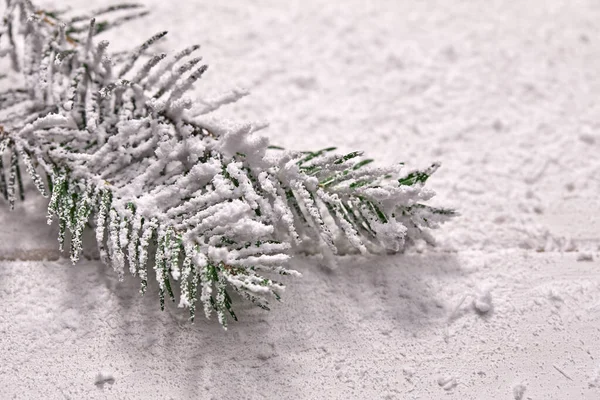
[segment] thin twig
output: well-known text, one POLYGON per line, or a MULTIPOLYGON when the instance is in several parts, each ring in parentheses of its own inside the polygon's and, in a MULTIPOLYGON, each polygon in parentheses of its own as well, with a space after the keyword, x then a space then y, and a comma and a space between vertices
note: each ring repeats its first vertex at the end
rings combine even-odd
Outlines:
POLYGON ((569 380, 573 381, 573 379, 561 369, 555 365, 553 365, 554 368, 565 377, 569 380))

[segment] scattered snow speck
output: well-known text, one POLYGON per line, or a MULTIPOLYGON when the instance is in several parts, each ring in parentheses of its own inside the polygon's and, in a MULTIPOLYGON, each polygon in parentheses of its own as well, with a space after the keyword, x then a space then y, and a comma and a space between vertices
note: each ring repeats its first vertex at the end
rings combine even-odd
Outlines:
POLYGON ((473 300, 473 306, 477 312, 477 313, 481 314, 485 314, 492 310, 492 298, 491 294, 490 289, 486 289, 481 291, 473 300))
POLYGON ((513 388, 513 395, 515 400, 522 400, 524 396, 524 394, 526 390, 526 385, 523 383, 518 383, 520 384, 516 384, 513 388))
POLYGON ((454 376, 448 375, 447 376, 443 376, 438 378, 437 382, 440 387, 447 391, 451 390, 455 387, 456 387, 458 383, 457 380, 454 376))

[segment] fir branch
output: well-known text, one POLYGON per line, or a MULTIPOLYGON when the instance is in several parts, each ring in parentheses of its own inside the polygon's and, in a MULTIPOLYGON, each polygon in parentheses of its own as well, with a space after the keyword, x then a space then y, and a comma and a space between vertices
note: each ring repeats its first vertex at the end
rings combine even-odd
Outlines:
POLYGON ((214 313, 225 328, 229 318, 236 320, 232 292, 268 311, 270 299, 280 300, 285 285, 272 278, 281 275, 301 276, 297 271, 287 268, 291 255, 316 251, 333 263, 333 254, 358 252, 363 254, 399 251, 421 239, 433 242, 429 230, 457 214, 453 211, 424 204, 434 193, 423 186, 440 164, 406 173, 403 164, 380 168, 358 151, 340 155, 333 146, 314 152, 288 152, 255 135, 262 125, 236 125, 225 121, 201 122, 194 117, 207 114, 248 94, 236 89, 210 100, 192 101, 186 97, 207 69, 207 65, 197 66, 201 58, 191 56, 200 46, 190 46, 171 57, 151 53, 152 46, 167 34, 160 32, 129 53, 110 54, 106 40, 95 44, 96 34, 145 13, 136 3, 111 6, 93 13, 63 20, 60 13, 36 10, 28 0, 12 0, 4 21, 7 52, 15 72, 23 71, 25 83, 0 93, 0 109, 11 109, 10 117, 0 123, 0 191, 13 209, 18 190, 22 197, 21 163, 39 191, 49 196, 48 223, 58 219, 60 251, 70 234, 70 259, 75 264, 81 257, 83 230, 93 223, 100 257, 122 279, 126 270, 140 279, 140 293, 146 293, 148 286, 148 268, 152 268, 158 284, 161 310, 167 297, 176 302, 175 287, 179 287, 179 307, 188 307, 193 322, 199 301, 207 318, 214 313), (97 17, 125 11, 125 15, 101 22, 97 17), (38 171, 42 170, 49 176, 47 189, 38 171), (17 47, 14 35, 23 35, 22 46, 17 47))

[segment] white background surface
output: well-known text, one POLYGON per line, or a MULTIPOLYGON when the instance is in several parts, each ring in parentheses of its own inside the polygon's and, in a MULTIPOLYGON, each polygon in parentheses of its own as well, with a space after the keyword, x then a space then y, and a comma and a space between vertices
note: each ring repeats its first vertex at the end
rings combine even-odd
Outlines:
MULTIPOLYGON (((144 299, 138 295, 138 281, 129 277, 120 284, 112 270, 93 260, 72 266, 67 259, 58 259, 55 227, 46 227, 44 201, 34 193, 12 214, 0 203, 0 397, 23 399, 275 399, 600 399, 600 27, 600 5, 593 1, 511 2, 489 1, 252 1, 146 1, 153 14, 107 35, 115 50, 136 46, 160 29, 171 31, 159 49, 174 51, 197 42, 210 69, 196 89, 199 98, 238 86, 250 89, 253 94, 217 115, 238 120, 268 120, 272 125, 264 133, 276 144, 295 149, 316 149, 336 144, 343 152, 362 149, 382 163, 405 161, 416 167, 440 160, 443 166, 427 184, 438 192, 435 204, 456 207, 463 215, 436 233, 439 246, 403 255, 341 260, 338 270, 330 271, 313 260, 298 258, 293 264, 305 277, 289 281, 283 302, 267 313, 238 303, 238 321, 225 333, 215 321, 186 322, 187 312, 171 307, 161 314, 154 285, 144 299), (95 384, 99 377, 111 378, 105 385, 95 384), (594 261, 576 261, 590 255, 594 261)), ((94 3, 70 0, 60 4, 88 10, 94 3)))

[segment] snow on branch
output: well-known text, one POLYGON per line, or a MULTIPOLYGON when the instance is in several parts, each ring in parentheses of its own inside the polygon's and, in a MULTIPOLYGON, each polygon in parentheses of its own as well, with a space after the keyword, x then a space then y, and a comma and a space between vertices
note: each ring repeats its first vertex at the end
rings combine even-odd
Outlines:
POLYGON ((14 73, 22 72, 24 78, 0 93, 0 194, 12 208, 18 196, 24 198, 21 164, 43 196, 49 196, 48 223, 59 222, 59 248, 63 248, 67 233, 71 238, 70 259, 77 263, 82 251, 82 235, 88 224, 93 224, 102 261, 112 266, 121 279, 126 270, 140 278, 142 294, 147 290, 150 268, 158 284, 161 308, 179 292, 179 307, 188 307, 193 321, 199 301, 207 317, 214 313, 225 328, 228 318, 236 319, 230 295, 234 292, 265 310, 271 297, 279 300, 285 286, 274 278, 281 275, 301 275, 287 266, 291 255, 301 252, 320 253, 329 261, 338 253, 376 253, 402 250, 419 239, 432 240, 428 231, 456 214, 452 210, 432 208, 422 203, 435 194, 423 185, 439 164, 422 170, 406 171, 401 163, 390 167, 375 167, 359 152, 339 155, 334 147, 312 152, 283 151, 270 146, 266 139, 255 135, 260 126, 222 121, 198 122, 197 116, 205 115, 248 94, 239 88, 212 99, 194 101, 185 97, 206 71, 206 65, 197 66, 201 59, 192 55, 200 46, 194 45, 171 56, 151 53, 153 45, 167 34, 160 32, 127 54, 109 54, 107 41, 94 42, 98 33, 145 14, 136 3, 104 8, 92 14, 67 18, 58 12, 39 10, 28 0, 9 0, 0 37, 0 54, 10 58, 14 73))

